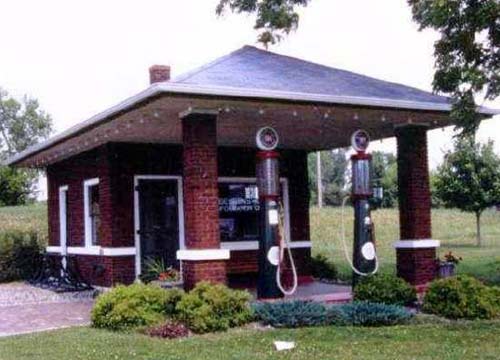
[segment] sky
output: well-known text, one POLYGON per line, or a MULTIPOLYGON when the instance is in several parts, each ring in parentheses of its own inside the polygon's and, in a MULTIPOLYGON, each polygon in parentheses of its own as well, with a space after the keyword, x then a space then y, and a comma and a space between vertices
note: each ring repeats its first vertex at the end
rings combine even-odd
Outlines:
MULTIPOLYGON (((148 87, 148 68, 153 64, 170 65, 175 76, 226 54, 246 44, 257 45, 253 16, 227 14, 221 18, 215 15, 216 0, 105 0, 66 1, 58 0, 0 0, 0 32, 2 36, 0 55, 0 87, 19 97, 27 94, 38 99, 43 109, 53 116, 56 133, 66 129, 148 87)), ((311 0, 310 5, 300 11, 299 29, 270 50, 275 52, 431 91, 433 69, 433 43, 439 37, 432 31, 419 32, 413 20, 406 0, 311 0)), ((429 132, 429 158, 431 169, 441 163, 443 152, 451 147, 453 131, 446 129, 429 132)), ((482 142, 492 138, 496 143, 496 150, 500 154, 500 116, 481 124, 478 137, 482 142)), ((395 140, 386 140, 373 144, 372 149, 395 151, 395 140)), ((484 105, 500 109, 500 99, 484 105)))

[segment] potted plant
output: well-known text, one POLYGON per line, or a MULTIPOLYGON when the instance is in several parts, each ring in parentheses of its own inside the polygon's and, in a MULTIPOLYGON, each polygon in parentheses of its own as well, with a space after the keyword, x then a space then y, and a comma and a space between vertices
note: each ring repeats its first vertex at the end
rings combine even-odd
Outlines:
POLYGON ((455 256, 451 251, 444 255, 443 260, 439 259, 438 260, 438 272, 439 278, 447 278, 455 275, 455 271, 456 267, 462 260, 462 259, 463 258, 455 256))
POLYGON ((146 260, 145 265, 145 270, 143 274, 142 273, 140 279, 146 283, 151 283, 156 284, 162 287, 174 287, 178 286, 182 284, 180 273, 179 271, 171 266, 167 267, 165 264, 163 259, 156 258, 151 258, 146 260))

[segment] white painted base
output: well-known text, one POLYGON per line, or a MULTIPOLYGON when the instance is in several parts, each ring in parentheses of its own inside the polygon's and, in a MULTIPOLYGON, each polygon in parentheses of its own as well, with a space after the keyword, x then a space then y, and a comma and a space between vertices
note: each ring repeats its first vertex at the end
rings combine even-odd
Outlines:
POLYGON ((409 249, 430 248, 436 248, 440 247, 440 242, 439 240, 427 239, 418 239, 416 240, 400 240, 396 242, 393 244, 394 248, 399 249, 409 249))
MULTIPOLYGON (((106 256, 114 257, 117 256, 134 256, 136 253, 136 247, 107 247, 93 246, 91 247, 67 247, 67 253, 73 255, 83 255, 106 256)), ((62 247, 58 246, 47 246, 45 250, 49 253, 62 253, 62 247)))
POLYGON ((177 259, 180 260, 196 261, 213 260, 228 260, 230 257, 230 250, 226 249, 183 249, 177 251, 177 259))

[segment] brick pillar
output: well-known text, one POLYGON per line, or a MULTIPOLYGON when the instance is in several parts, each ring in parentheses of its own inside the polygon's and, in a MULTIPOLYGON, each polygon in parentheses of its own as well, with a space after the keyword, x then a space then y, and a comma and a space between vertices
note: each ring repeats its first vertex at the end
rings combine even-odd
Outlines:
POLYGON ((226 261, 229 257, 229 251, 220 249, 218 202, 219 204, 218 190, 217 151, 216 128, 216 113, 190 112, 182 118, 183 154, 183 178, 185 225, 185 248, 178 252, 178 259, 182 261, 183 277, 185 290, 190 290, 198 281, 226 282, 226 261))
POLYGON ((399 203, 400 225, 400 240, 395 244, 397 261, 397 274, 413 285, 423 285, 434 279, 436 272, 436 249, 439 245, 439 241, 431 240, 431 196, 430 191, 427 146, 427 126, 419 124, 397 127, 395 131, 398 155, 397 160, 398 170, 399 203))

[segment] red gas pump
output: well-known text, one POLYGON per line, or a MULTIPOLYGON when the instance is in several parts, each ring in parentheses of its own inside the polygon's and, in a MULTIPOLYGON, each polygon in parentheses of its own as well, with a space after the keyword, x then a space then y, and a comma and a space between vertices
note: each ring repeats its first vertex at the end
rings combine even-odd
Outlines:
POLYGON ((283 227, 283 208, 281 204, 280 193, 279 162, 279 153, 275 150, 279 142, 278 133, 271 127, 263 127, 256 133, 256 142, 258 149, 256 171, 261 213, 259 248, 257 294, 258 298, 277 298, 294 293, 297 286, 297 276, 290 248, 287 244, 286 234, 283 227), (294 283, 291 289, 285 289, 281 282, 282 266, 285 260, 285 250, 287 250, 294 277, 293 278, 294 283))

